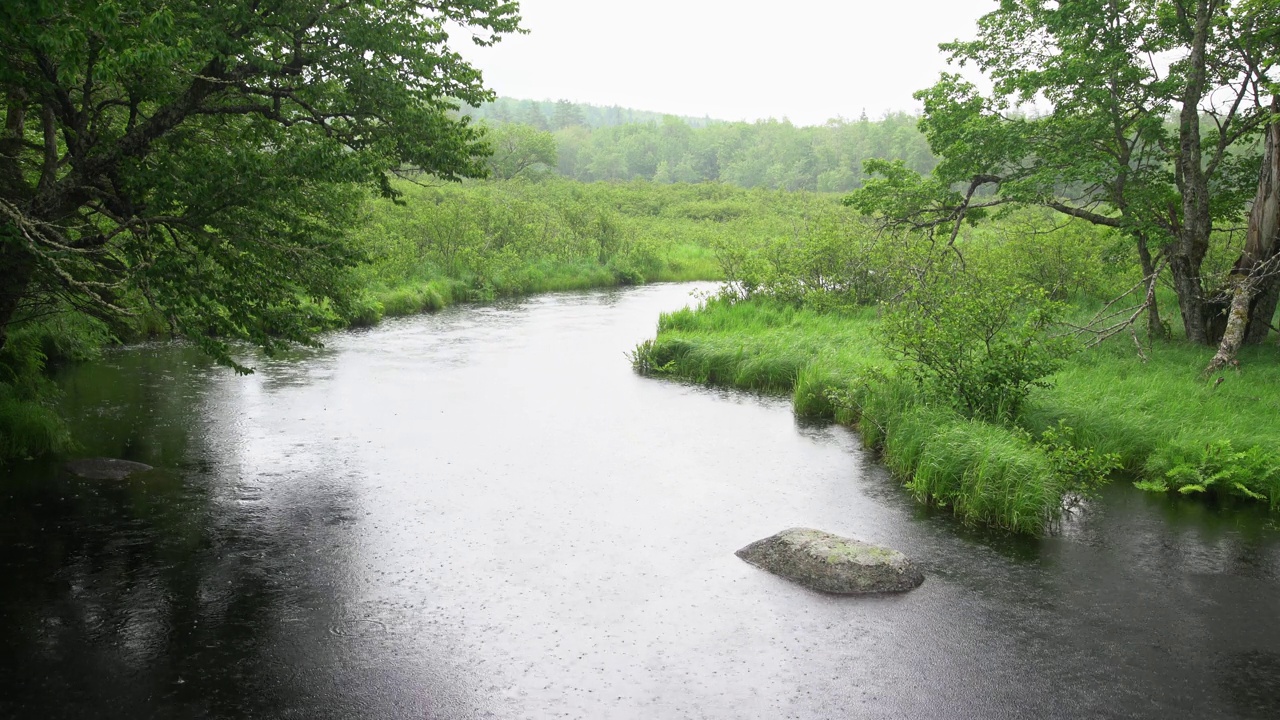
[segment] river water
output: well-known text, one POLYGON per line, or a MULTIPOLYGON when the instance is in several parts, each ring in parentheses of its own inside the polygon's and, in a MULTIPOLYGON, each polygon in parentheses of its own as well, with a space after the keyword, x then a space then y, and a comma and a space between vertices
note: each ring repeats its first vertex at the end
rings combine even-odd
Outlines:
POLYGON ((330 336, 324 349, 257 363, 258 373, 238 378, 172 343, 130 348, 64 374, 65 404, 87 454, 147 461, 158 470, 123 482, 74 481, 59 476, 53 463, 18 466, 0 489, 0 718, 1280 718, 1280 532, 1268 517, 1152 497, 1119 485, 1055 537, 1037 541, 972 531, 911 501, 844 427, 797 422, 785 401, 637 377, 623 353, 653 333, 656 315, 689 302, 690 285, 661 285, 623 291, 546 295, 511 304, 450 310, 330 336), (840 598, 810 592, 743 563, 732 552, 756 539, 800 524, 893 546, 916 558, 929 575, 923 587, 902 597, 840 598))

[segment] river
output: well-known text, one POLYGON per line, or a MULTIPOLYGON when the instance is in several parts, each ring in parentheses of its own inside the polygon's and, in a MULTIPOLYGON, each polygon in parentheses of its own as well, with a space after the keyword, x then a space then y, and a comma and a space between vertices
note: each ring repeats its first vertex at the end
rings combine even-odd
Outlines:
POLYGON ((627 290, 547 295, 501 305, 457 308, 329 336, 325 347, 271 360, 252 357, 257 373, 237 378, 178 343, 112 350, 102 361, 68 369, 60 379, 83 453, 144 461, 158 470, 123 482, 72 481, 51 462, 14 468, 0 491, 0 718, 1280 718, 1280 531, 1270 518, 1145 495, 1120 484, 1053 538, 1032 540, 970 530, 913 502, 844 427, 796 421, 784 400, 637 377, 623 353, 653 333, 657 314, 688 303, 692 285, 658 285, 627 290), (902 597, 842 598, 810 592, 739 561, 732 553, 752 541, 799 524, 900 548, 926 569, 926 584, 902 597))

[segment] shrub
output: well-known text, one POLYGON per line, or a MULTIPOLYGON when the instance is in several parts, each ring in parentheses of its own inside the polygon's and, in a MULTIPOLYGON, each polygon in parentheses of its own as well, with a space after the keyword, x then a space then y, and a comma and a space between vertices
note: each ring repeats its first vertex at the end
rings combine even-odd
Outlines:
POLYGON ((976 273, 958 272, 946 279, 928 278, 907 290, 886 316, 881 330, 886 349, 903 359, 919 381, 967 417, 996 422, 1016 418, 1023 402, 1035 387, 1048 387, 1047 377, 1060 368, 1070 349, 1064 341, 1048 337, 1047 329, 1061 312, 1061 306, 1048 298, 1044 290, 998 277, 984 277, 976 273))

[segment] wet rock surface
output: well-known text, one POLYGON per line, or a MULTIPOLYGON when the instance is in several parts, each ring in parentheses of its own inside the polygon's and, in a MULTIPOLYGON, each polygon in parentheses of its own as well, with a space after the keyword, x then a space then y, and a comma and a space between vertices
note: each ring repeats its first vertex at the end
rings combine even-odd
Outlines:
POLYGON ((839 594, 892 593, 909 591, 921 585, 925 577, 905 555, 897 551, 809 528, 792 528, 755 542, 737 551, 736 555, 750 564, 818 591, 839 594))
POLYGON ((69 461, 63 465, 66 472, 76 477, 92 480, 123 480, 137 473, 153 470, 152 466, 136 462, 111 458, 97 457, 69 461))

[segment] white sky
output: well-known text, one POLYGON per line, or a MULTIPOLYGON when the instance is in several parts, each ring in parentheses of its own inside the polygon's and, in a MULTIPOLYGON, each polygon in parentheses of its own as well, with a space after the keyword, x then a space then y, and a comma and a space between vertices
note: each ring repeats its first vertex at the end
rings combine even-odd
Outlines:
POLYGON ((978 16, 997 8, 998 0, 774 0, 520 0, 527 35, 506 37, 494 48, 473 48, 462 42, 457 47, 484 72, 486 84, 502 96, 540 100, 567 99, 578 102, 728 120, 750 120, 785 117, 800 125, 820 124, 837 116, 856 119, 864 108, 873 119, 887 111, 920 109, 911 93, 933 84, 947 65, 937 43, 974 36, 978 16))

